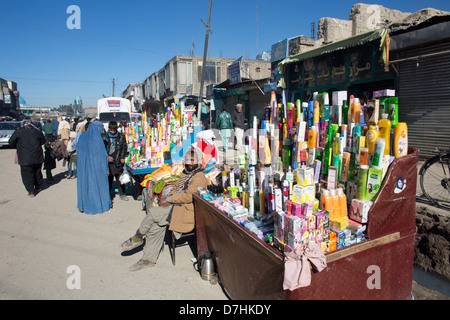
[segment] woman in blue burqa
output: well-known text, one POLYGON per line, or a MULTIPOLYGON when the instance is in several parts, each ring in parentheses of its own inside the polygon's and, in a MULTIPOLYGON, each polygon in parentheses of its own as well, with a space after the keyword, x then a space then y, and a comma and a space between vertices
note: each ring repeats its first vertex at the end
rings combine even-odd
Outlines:
POLYGON ((88 130, 81 135, 77 144, 77 189, 78 201, 77 206, 80 212, 87 214, 97 214, 109 211, 112 205, 109 189, 108 176, 108 157, 104 143, 101 134, 103 130, 103 124, 97 120, 88 125, 88 130))

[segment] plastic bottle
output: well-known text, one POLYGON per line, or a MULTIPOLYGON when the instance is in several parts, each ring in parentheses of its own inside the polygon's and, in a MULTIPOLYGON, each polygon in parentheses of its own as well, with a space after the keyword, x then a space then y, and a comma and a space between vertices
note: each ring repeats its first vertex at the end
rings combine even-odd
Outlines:
POLYGON ((383 164, 383 158, 385 147, 385 139, 383 138, 377 138, 375 143, 374 152, 373 154, 371 168, 382 170, 383 164))
POLYGON ((368 150, 369 154, 373 155, 374 151, 375 142, 378 137, 378 132, 376 126, 370 125, 366 135, 368 150))
POLYGON ((344 217, 348 216, 347 202, 347 198, 342 188, 338 188, 337 190, 337 194, 339 202, 340 208, 340 212, 339 217, 344 217))
POLYGON ((365 165, 361 165, 363 166, 359 166, 358 173, 358 181, 356 198, 360 200, 365 200, 366 191, 367 183, 367 179, 368 171, 369 167, 365 165))
POLYGON ((347 100, 345 100, 343 101, 342 110, 342 114, 343 122, 341 123, 345 124, 348 124, 348 112, 349 108, 347 104, 347 100))
POLYGON ((358 137, 361 136, 362 132, 361 126, 357 125, 355 125, 353 129, 352 138, 352 148, 351 152, 356 153, 360 152, 359 151, 358 142, 358 137))
POLYGON ((330 212, 330 218, 338 218, 340 215, 340 209, 341 211, 339 199, 337 193, 335 189, 332 189, 331 191, 330 189, 331 206, 330 210, 332 211, 326 210, 330 212))
POLYGON ((379 133, 378 137, 380 138, 384 138, 385 142, 384 156, 385 155, 389 155, 391 146, 390 147, 391 133, 391 122, 388 118, 388 114, 382 114, 382 118, 379 122, 378 124, 379 128, 379 133))
POLYGON ((352 118, 352 122, 356 123, 360 123, 360 118, 361 106, 359 98, 354 98, 353 105, 352 103, 351 110, 352 118))
POLYGON ((393 147, 393 151, 395 158, 398 158, 408 154, 408 139, 407 124, 403 122, 399 122, 395 128, 394 134, 393 147))
POLYGON ((313 127, 311 127, 309 131, 308 129, 308 148, 316 148, 317 144, 318 131, 313 127))
POLYGON ((329 198, 330 194, 329 190, 325 189, 323 189, 320 201, 320 209, 325 210, 329 212, 331 212, 327 209, 329 209, 329 198))

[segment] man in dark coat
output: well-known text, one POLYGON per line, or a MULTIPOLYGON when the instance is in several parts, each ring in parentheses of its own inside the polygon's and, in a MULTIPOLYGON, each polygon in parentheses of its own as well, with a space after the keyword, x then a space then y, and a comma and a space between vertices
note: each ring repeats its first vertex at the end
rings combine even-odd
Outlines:
POLYGON ((17 149, 17 153, 18 163, 21 168, 21 174, 23 183, 28 193, 29 197, 34 197, 41 189, 43 182, 43 177, 41 169, 44 159, 42 147, 46 141, 45 137, 41 130, 38 129, 34 126, 30 117, 25 117, 22 122, 22 127, 16 130, 10 138, 9 143, 11 146, 17 149))
POLYGON ((106 149, 108 154, 109 170, 109 174, 108 178, 109 182, 109 186, 111 193, 111 198, 113 198, 112 186, 114 178, 117 182, 119 186, 119 195, 121 199, 126 201, 128 200, 125 194, 125 186, 120 184, 119 177, 123 173, 125 160, 127 156, 127 146, 126 139, 124 134, 118 131, 118 125, 116 121, 110 121, 108 127, 108 132, 104 132, 102 135, 103 140, 105 141, 106 149))

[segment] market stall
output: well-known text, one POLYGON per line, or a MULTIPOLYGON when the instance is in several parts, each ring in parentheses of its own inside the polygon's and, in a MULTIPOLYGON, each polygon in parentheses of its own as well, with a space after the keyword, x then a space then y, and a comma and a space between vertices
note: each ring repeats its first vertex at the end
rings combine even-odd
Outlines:
POLYGON ((143 183, 147 177, 160 168, 165 164, 170 164, 177 161, 182 158, 184 151, 196 142, 196 136, 201 130, 201 124, 196 119, 194 106, 185 106, 184 103, 173 103, 169 106, 165 106, 165 113, 152 114, 148 117, 146 112, 142 112, 141 121, 136 121, 127 125, 123 130, 127 141, 128 149, 128 156, 125 167, 132 177, 132 191, 135 199, 139 198, 146 185, 143 183))
POLYGON ((417 149, 411 149, 409 155, 394 161, 388 172, 381 191, 370 212, 370 222, 367 229, 368 240, 326 254, 327 269, 312 275, 311 284, 307 287, 297 289, 293 291, 283 289, 284 265, 284 256, 280 251, 260 239, 254 234, 213 206, 199 195, 193 196, 196 210, 197 248, 199 255, 207 251, 212 252, 221 283, 231 299, 410 299, 413 271, 415 224, 415 204, 417 149), (395 193, 397 182, 400 177, 407 180, 407 187, 399 194, 395 193), (370 278, 380 276, 379 280, 370 278))
POLYGON ((386 65, 386 48, 388 36, 384 29, 328 47, 289 58, 279 64, 284 82, 289 84, 280 104, 273 91, 270 105, 266 106, 263 119, 252 118, 252 127, 246 134, 245 145, 235 165, 210 179, 212 184, 195 195, 198 253, 212 252, 219 277, 227 293, 234 299, 410 299, 411 293, 415 223, 415 201, 418 149, 408 147, 407 124, 399 119, 396 93, 390 82, 376 80, 380 65, 386 65), (336 66, 325 63, 320 74, 316 66, 308 76, 302 63, 327 61, 337 54, 343 54, 343 58, 336 66), (358 59, 352 66, 348 62, 355 57, 366 57, 370 60, 361 67, 358 59), (342 87, 327 87, 339 73, 342 87), (365 91, 354 90, 356 84, 364 85, 365 91), (301 84, 301 89, 292 87, 301 84))

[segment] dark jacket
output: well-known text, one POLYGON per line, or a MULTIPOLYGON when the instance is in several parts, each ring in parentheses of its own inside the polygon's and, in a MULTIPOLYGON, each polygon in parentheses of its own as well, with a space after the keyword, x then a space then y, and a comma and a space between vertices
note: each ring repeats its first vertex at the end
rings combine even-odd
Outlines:
POLYGON ((234 128, 239 128, 244 129, 245 127, 244 118, 244 114, 241 110, 241 112, 237 112, 237 110, 234 110, 232 114, 232 120, 234 128))
POLYGON ((233 129, 233 124, 231 116, 227 111, 222 111, 218 117, 217 126, 218 129, 233 129))
POLYGON ((104 140, 108 156, 112 156, 114 160, 113 163, 109 163, 110 169, 113 174, 117 174, 121 173, 124 165, 120 161, 120 159, 126 159, 127 155, 127 146, 126 139, 124 134, 120 132, 117 133, 117 137, 114 138, 110 137, 108 132, 103 132, 102 135, 103 140, 104 140), (115 139, 114 148, 112 145, 112 139, 115 139))
POLYGON ((17 149, 18 163, 20 165, 26 165, 39 164, 43 163, 44 159, 42 145, 44 145, 46 141, 44 134, 39 130, 33 127, 31 128, 21 127, 14 132, 9 141, 9 143, 12 147, 17 149))

